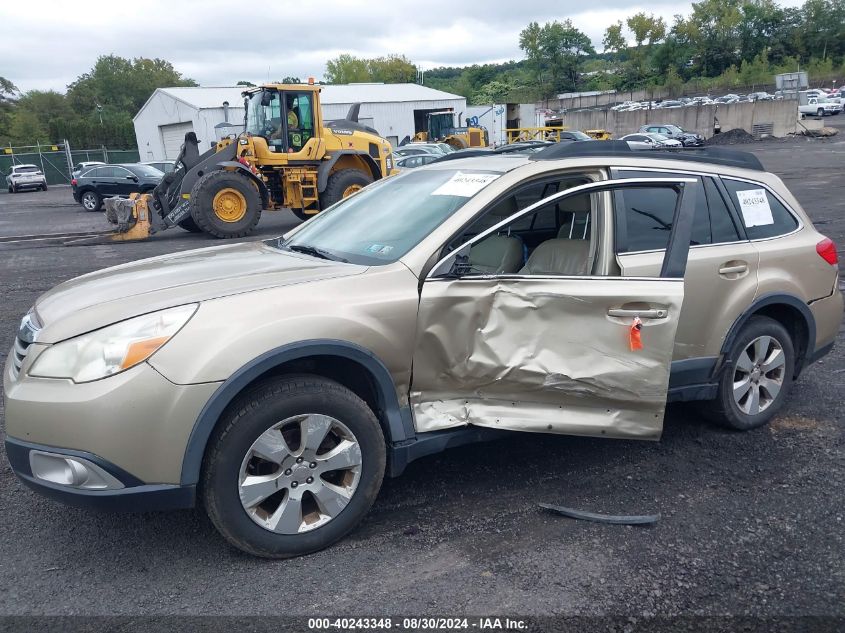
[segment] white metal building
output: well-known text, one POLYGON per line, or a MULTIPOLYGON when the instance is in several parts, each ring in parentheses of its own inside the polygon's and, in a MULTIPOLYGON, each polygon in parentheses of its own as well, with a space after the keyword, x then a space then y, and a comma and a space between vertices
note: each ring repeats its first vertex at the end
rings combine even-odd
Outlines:
MULTIPOLYGON (((242 87, 179 87, 157 89, 133 119, 141 160, 175 159, 187 131, 194 131, 200 141, 200 150, 203 151, 219 138, 229 133, 241 131, 244 116, 242 87), (223 132, 218 126, 227 119, 235 126, 223 132), (228 108, 224 109, 223 102, 228 102, 228 108)), ((325 121, 345 118, 351 104, 361 103, 359 121, 376 129, 395 146, 406 136, 411 136, 425 126, 425 113, 451 108, 459 117, 462 126, 467 115, 466 98, 415 84, 393 84, 367 83, 359 84, 321 86, 322 113, 325 121)))

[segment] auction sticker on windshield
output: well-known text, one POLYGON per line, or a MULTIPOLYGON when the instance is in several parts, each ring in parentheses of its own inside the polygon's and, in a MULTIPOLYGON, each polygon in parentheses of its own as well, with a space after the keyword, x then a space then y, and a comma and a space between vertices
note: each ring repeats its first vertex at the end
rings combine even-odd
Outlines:
POLYGON ((756 226, 769 225, 774 223, 773 215, 764 189, 740 190, 736 194, 739 202, 745 226, 749 228, 756 226))
POLYGON ((466 173, 458 171, 446 182, 437 189, 433 191, 431 195, 471 197, 477 193, 491 182, 500 177, 500 174, 480 173, 466 173))

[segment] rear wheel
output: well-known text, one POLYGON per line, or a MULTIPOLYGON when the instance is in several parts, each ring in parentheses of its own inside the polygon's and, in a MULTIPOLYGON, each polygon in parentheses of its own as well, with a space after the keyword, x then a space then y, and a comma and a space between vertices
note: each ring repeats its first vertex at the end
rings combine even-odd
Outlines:
POLYGON ((41 189, 44 191, 47 191, 48 189, 48 185, 47 187, 46 181, 43 185, 42 183, 41 189))
POLYGON ((94 191, 89 191, 82 193, 80 200, 81 204, 86 211, 94 212, 100 210, 102 205, 102 198, 94 191))
POLYGON ((344 169, 331 174, 328 179, 326 188, 320 196, 321 209, 325 209, 342 199, 352 195, 374 181, 369 174, 357 169, 344 169))
POLYGON ((823 108, 819 108, 817 111, 817 116, 819 117, 823 117, 825 113, 824 109, 823 108))
POLYGON ((191 218, 199 229, 216 237, 223 238, 234 238, 246 236, 254 230, 261 216, 261 198, 257 189, 247 176, 231 171, 218 170, 206 174, 200 178, 194 186, 191 195, 191 218))
POLYGON ((728 354, 726 361, 728 365, 720 381, 716 399, 709 403, 705 411, 711 419, 724 426, 737 430, 747 430, 764 425, 781 409, 792 384, 795 362, 794 346, 789 334, 782 324, 768 317, 755 316, 744 326, 728 354))
POLYGON ((385 441, 378 422, 369 407, 351 391, 333 381, 314 376, 286 376, 259 384, 236 401, 210 440, 203 466, 201 494, 210 519, 225 538, 237 548, 258 556, 280 558, 303 555, 326 547, 350 532, 369 510, 381 486, 386 460, 385 441))

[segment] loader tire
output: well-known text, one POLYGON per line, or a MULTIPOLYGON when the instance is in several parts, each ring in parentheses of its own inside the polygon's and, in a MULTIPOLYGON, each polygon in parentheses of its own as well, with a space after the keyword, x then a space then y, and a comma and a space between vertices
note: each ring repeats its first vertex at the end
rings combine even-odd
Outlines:
POLYGON ((457 150, 466 149, 468 148, 468 144, 463 138, 459 137, 453 137, 446 140, 447 144, 457 151, 457 150))
POLYGON ((329 176, 326 188, 320 196, 320 200, 321 210, 324 210, 344 198, 358 191, 374 181, 371 175, 358 169, 351 168, 337 171, 329 176))
POLYGON ((206 174, 197 181, 192 190, 191 197, 191 218, 200 230, 218 238, 236 238, 243 237, 253 232, 261 216, 262 207, 261 198, 257 189, 248 177, 232 171, 218 170, 206 174))

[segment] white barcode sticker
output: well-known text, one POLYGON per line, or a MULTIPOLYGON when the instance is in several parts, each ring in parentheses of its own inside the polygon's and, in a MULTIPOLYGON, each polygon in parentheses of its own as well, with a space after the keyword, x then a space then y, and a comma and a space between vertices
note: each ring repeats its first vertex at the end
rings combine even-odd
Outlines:
POLYGON ((774 220, 765 189, 754 189, 750 190, 737 191, 737 197, 739 202, 744 224, 748 228, 756 226, 769 225, 774 224, 774 220))

